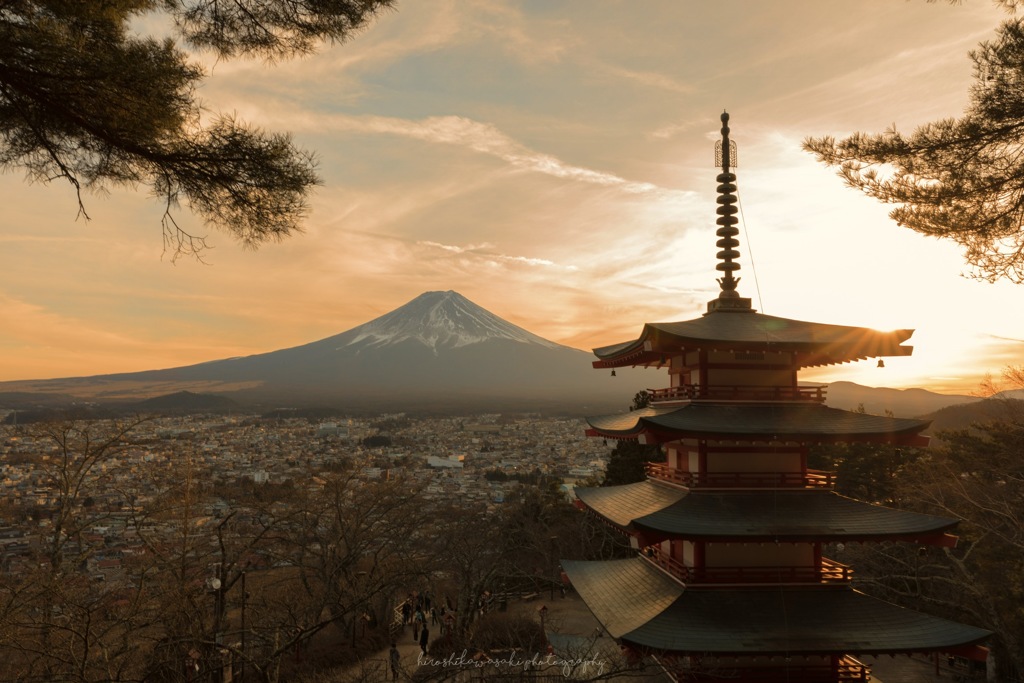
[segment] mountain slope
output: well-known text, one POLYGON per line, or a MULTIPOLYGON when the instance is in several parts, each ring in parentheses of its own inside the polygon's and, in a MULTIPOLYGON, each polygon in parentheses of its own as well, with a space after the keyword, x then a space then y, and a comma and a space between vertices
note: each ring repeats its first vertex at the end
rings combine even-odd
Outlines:
POLYGON ((634 393, 650 382, 660 385, 664 378, 637 370, 614 379, 591 367, 592 354, 546 340, 492 314, 454 291, 424 293, 400 308, 340 334, 299 346, 246 357, 219 360, 179 368, 32 383, 36 389, 103 398, 144 397, 184 390, 230 394, 235 400, 297 404, 328 403, 350 405, 365 403, 393 409, 444 403, 484 408, 498 405, 520 409, 561 407, 594 410, 625 409, 634 393))
POLYGON ((837 381, 827 385, 826 404, 832 407, 849 410, 855 410, 862 405, 869 414, 884 415, 888 410, 898 417, 918 417, 946 407, 977 402, 982 400, 977 396, 940 394, 919 388, 903 389, 896 389, 880 387, 869 387, 846 381, 837 381))
POLYGON ((1011 398, 989 398, 970 404, 952 406, 940 409, 922 418, 933 421, 928 433, 934 434, 948 430, 959 430, 969 428, 976 424, 983 424, 995 421, 1020 422, 1024 414, 1024 400, 1011 398))
POLYGON ((568 348, 547 340, 502 319, 470 301, 455 291, 426 292, 403 306, 374 320, 325 341, 335 340, 349 346, 368 348, 394 345, 407 340, 416 341, 436 351, 441 348, 455 348, 496 339, 503 339, 550 348, 568 348))

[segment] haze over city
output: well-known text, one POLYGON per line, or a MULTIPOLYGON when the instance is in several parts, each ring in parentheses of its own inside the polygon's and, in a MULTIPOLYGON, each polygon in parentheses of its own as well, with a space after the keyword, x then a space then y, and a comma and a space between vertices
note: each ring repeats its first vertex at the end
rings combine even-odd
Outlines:
POLYGON ((966 392, 1024 358, 1024 329, 1019 286, 970 280, 959 249, 895 226, 885 207, 847 188, 800 147, 804 137, 901 129, 961 113, 972 75, 967 52, 991 35, 1005 14, 986 0, 967 0, 957 5, 919 1, 724 3, 562 3, 454 2, 400 3, 352 41, 273 66, 257 60, 207 64, 210 74, 201 95, 211 111, 230 112, 263 128, 291 132, 300 146, 318 153, 324 185, 315 194, 305 233, 252 252, 222 233, 210 233, 183 208, 177 215, 182 225, 211 243, 201 262, 161 252, 161 203, 127 189, 85 198, 90 221, 80 219, 71 187, 28 185, 17 172, 0 178, 0 381, 141 371, 265 352, 328 337, 382 315, 425 291, 454 289, 508 321, 552 341, 585 350, 634 338, 644 322, 696 318, 715 294, 715 141, 726 109, 739 155, 741 293, 771 315, 883 329, 915 328, 913 357, 827 368, 801 379, 844 379, 870 385, 966 392))

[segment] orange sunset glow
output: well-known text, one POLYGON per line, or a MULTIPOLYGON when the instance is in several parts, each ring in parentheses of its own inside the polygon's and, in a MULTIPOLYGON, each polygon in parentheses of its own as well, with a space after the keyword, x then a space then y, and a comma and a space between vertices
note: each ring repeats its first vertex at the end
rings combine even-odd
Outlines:
POLYGON ((72 377, 173 367, 291 347, 342 332, 383 314, 430 290, 454 290, 497 315, 549 340, 584 350, 636 338, 644 323, 695 318, 716 295, 714 144, 726 109, 738 151, 740 291, 760 312, 791 318, 887 330, 913 328, 913 356, 823 368, 800 378, 967 394, 1008 365, 1024 363, 1023 287, 971 280, 958 247, 897 227, 884 206, 844 186, 839 177, 800 148, 804 137, 912 128, 963 111, 972 75, 968 52, 991 34, 1006 14, 986 0, 948 4, 913 0, 730 2, 684 1, 555 3, 439 0, 400 3, 347 44, 324 47, 317 55, 270 65, 258 60, 218 63, 202 56, 210 75, 200 95, 210 111, 231 112, 261 128, 290 132, 299 146, 317 153, 321 178, 303 234, 252 251, 202 225, 182 207, 179 222, 212 245, 200 261, 163 252, 160 202, 128 188, 84 196, 89 221, 80 216, 72 187, 28 183, 18 171, 0 177, 0 381, 72 377))

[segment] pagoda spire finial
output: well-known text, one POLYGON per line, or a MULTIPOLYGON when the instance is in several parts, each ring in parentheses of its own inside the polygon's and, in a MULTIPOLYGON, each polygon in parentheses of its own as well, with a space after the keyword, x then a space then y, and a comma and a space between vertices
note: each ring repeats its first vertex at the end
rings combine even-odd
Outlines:
POLYGON ((720 250, 717 254, 719 261, 715 268, 723 273, 723 277, 716 279, 721 288, 718 298, 708 303, 708 311, 729 309, 734 310, 750 310, 750 299, 740 297, 737 288, 740 279, 733 276, 734 271, 739 270, 741 266, 733 261, 741 255, 736 249, 740 245, 736 237, 740 233, 736 227, 737 219, 735 174, 729 168, 737 166, 736 144, 729 139, 729 113, 723 112, 721 116, 722 126, 722 140, 716 143, 716 165, 723 171, 717 176, 718 186, 717 211, 718 217, 716 222, 719 227, 716 233, 719 239, 716 243, 720 250))

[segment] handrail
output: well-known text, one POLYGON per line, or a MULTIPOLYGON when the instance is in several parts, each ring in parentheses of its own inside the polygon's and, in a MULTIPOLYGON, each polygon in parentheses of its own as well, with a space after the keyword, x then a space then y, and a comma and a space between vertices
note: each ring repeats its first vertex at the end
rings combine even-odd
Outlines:
POLYGON ((650 463, 645 463, 645 470, 648 477, 692 488, 817 488, 832 489, 835 484, 835 473, 809 469, 802 472, 691 472, 670 467, 664 463, 650 463))
POLYGON ((667 401, 696 400, 763 401, 782 401, 825 402, 826 387, 794 386, 728 385, 685 385, 676 387, 657 389, 648 389, 651 403, 667 401))
POLYGON ((770 662, 763 666, 739 666, 731 667, 720 659, 715 659, 711 669, 703 668, 701 658, 664 657, 658 660, 680 680, 694 680, 704 674, 712 674, 716 678, 749 681, 753 683, 788 683, 795 680, 833 681, 839 683, 866 683, 872 680, 869 666, 848 655, 842 655, 836 664, 798 664, 789 662, 774 664, 770 662))
POLYGON ((684 583, 697 584, 763 584, 792 583, 847 583, 851 581, 853 571, 851 567, 823 557, 820 566, 742 567, 731 566, 695 568, 686 566, 654 545, 647 548, 642 552, 644 557, 684 583))

